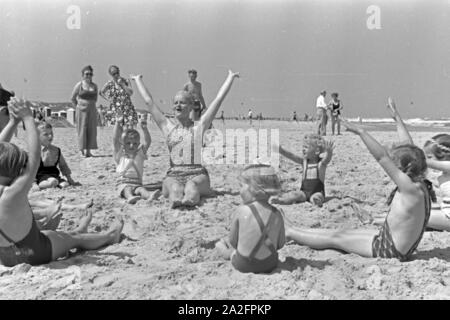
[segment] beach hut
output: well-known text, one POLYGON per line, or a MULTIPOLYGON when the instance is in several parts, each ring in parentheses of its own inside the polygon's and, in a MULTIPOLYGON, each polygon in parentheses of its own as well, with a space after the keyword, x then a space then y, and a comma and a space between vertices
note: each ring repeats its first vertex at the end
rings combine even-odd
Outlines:
POLYGON ((43 109, 44 113, 44 117, 51 117, 52 113, 51 108, 47 107, 44 107, 43 109))
POLYGON ((66 117, 67 120, 70 124, 75 125, 76 121, 76 116, 75 109, 71 108, 70 108, 67 110, 66 117))

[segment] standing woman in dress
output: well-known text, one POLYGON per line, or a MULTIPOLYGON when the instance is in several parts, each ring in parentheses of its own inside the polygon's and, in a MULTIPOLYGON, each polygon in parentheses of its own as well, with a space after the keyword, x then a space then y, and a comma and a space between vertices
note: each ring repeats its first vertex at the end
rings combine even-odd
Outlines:
POLYGON ((84 157, 92 157, 91 150, 98 148, 97 143, 97 114, 96 103, 98 95, 98 89, 96 84, 92 82, 93 70, 91 66, 87 66, 82 69, 82 80, 76 84, 73 91, 71 100, 76 109, 76 117, 79 149, 84 157))
POLYGON ((112 79, 106 83, 100 91, 100 96, 110 102, 110 109, 114 114, 114 118, 116 118, 118 114, 123 116, 123 121, 122 126, 130 128, 135 127, 138 122, 138 117, 131 99, 133 92, 130 82, 126 79, 120 76, 120 71, 118 67, 114 65, 110 65, 108 71, 112 79))

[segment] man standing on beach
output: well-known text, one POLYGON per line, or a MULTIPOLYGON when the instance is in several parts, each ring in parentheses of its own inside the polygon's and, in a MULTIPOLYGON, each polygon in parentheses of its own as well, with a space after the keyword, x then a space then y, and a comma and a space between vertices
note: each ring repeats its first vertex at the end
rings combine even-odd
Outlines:
POLYGON ((202 87, 200 82, 196 81, 197 77, 197 71, 193 69, 188 70, 188 75, 190 80, 184 85, 183 90, 189 92, 193 96, 195 109, 191 110, 191 118, 193 121, 197 121, 200 119, 202 112, 206 109, 206 105, 202 93, 202 87))
POLYGON ((317 115, 317 122, 318 128, 317 132, 319 135, 326 136, 327 115, 327 105, 325 102, 326 91, 324 89, 320 94, 316 101, 317 115))

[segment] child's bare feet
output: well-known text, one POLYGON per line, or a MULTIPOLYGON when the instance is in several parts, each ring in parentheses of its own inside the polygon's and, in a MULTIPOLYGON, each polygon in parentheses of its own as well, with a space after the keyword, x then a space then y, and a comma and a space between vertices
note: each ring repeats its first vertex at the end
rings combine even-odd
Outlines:
POLYGON ((172 200, 171 207, 173 209, 183 206, 183 204, 181 200, 174 200, 173 202, 172 200))
POLYGON ((124 223, 123 219, 118 217, 116 221, 112 224, 108 232, 109 235, 111 240, 107 243, 111 245, 112 244, 118 243, 120 240, 121 233, 123 229, 124 225, 124 223))
POLYGON ((87 233, 87 230, 90 223, 92 219, 93 214, 93 210, 91 209, 86 209, 84 214, 80 221, 78 228, 73 231, 73 232, 78 233, 87 233))
POLYGON ((136 204, 141 198, 141 196, 132 196, 130 197, 125 201, 129 204, 136 204))

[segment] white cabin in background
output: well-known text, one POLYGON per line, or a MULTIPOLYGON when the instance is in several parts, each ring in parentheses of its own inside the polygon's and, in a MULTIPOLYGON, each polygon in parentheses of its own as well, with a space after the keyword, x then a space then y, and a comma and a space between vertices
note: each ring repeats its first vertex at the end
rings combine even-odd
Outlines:
POLYGON ((75 109, 71 108, 70 108, 66 110, 67 114, 67 118, 66 118, 69 123, 75 126, 76 122, 76 120, 75 109))

